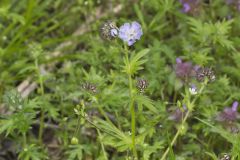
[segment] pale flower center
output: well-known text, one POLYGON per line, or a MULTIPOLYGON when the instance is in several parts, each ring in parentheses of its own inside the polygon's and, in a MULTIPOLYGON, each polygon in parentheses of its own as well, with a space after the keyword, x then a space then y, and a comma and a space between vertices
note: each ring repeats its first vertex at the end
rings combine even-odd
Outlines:
POLYGON ((129 32, 127 34, 127 36, 129 40, 133 40, 136 34, 136 31, 133 29, 129 30, 129 32))

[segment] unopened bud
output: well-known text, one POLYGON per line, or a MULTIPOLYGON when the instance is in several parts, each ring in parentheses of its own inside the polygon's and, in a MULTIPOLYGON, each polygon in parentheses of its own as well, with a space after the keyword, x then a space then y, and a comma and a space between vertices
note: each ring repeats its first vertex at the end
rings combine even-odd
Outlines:
POLYGON ((72 145, 77 145, 78 143, 78 139, 76 137, 72 137, 71 142, 72 145))

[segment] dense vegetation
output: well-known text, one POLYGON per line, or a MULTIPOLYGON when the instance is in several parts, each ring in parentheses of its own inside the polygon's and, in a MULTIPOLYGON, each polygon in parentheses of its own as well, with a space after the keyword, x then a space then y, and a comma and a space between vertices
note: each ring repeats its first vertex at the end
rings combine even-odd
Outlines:
POLYGON ((136 159, 147 160, 210 160, 229 159, 236 160, 240 159, 240 145, 238 103, 240 99, 240 44, 240 0, 234 0, 57 0, 0 0, 0 160, 49 160, 108 160, 136 159))

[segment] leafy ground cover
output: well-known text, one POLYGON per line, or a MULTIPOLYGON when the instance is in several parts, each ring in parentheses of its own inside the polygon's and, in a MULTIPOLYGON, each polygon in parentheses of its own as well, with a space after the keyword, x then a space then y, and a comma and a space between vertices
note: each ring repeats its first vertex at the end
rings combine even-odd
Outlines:
POLYGON ((0 0, 0 160, 49 160, 109 160, 135 159, 144 160, 218 160, 240 160, 240 147, 238 102, 240 98, 240 55, 239 50, 240 0, 93 0, 20 0, 0 0))

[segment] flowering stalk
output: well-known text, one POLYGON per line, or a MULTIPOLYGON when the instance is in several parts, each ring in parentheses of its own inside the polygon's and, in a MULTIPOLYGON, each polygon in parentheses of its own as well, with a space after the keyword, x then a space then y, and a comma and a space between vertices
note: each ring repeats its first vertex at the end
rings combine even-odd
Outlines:
POLYGON ((164 153, 160 160, 165 160, 167 155, 168 155, 168 153, 176 141, 181 132, 185 125, 184 125, 190 114, 192 112, 195 105, 194 104, 199 96, 203 91, 203 90, 205 87, 208 81, 209 80, 205 80, 202 86, 199 91, 198 96, 195 97, 191 103, 190 99, 188 95, 188 103, 187 101, 188 108, 187 112, 182 121, 181 124, 172 140, 169 146, 164 153))
POLYGON ((129 107, 130 105, 131 119, 131 127, 132 143, 132 149, 134 157, 138 158, 137 157, 137 154, 135 140, 136 126, 135 117, 134 100, 133 87, 133 83, 131 69, 131 65, 130 65, 128 52, 129 52, 126 45, 125 44, 125 49, 126 59, 128 67, 128 73, 127 71, 128 77, 129 93, 130 100, 129 107))
MULTIPOLYGON (((35 67, 37 72, 38 80, 40 82, 38 82, 40 86, 40 93, 43 97, 44 93, 43 80, 43 77, 42 77, 38 62, 38 58, 36 58, 35 61, 35 67)), ((44 116, 45 118, 44 114, 44 110, 42 106, 41 108, 40 115, 40 121, 39 134, 38 139, 40 144, 42 144, 42 138, 44 126, 44 116)))
POLYGON ((137 158, 137 154, 135 142, 135 133, 136 129, 135 125, 135 112, 134 105, 133 82, 132 77, 133 73, 129 59, 127 44, 128 46, 132 46, 137 40, 141 40, 140 39, 143 34, 141 26, 138 22, 135 21, 130 23, 125 23, 119 28, 118 37, 125 42, 124 48, 126 57, 126 68, 128 76, 129 90, 130 103, 131 121, 131 129, 132 141, 132 145, 133 159, 136 158, 137 158))

